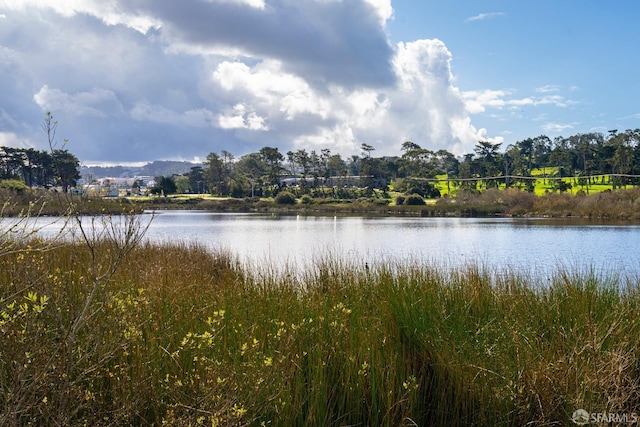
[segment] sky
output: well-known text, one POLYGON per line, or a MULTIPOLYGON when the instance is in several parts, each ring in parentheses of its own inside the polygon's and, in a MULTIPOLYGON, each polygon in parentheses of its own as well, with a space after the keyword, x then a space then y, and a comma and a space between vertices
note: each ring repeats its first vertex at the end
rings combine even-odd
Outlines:
POLYGON ((640 3, 633 0, 606 2, 599 0, 454 0, 0 0, 0 146, 49 149, 41 124, 48 111, 58 121, 57 144, 75 154, 84 165, 132 164, 158 160, 203 161, 208 153, 227 151, 238 157, 266 146, 277 147, 280 152, 327 149, 346 158, 361 153, 362 143, 374 147, 373 156, 400 155, 402 142, 411 141, 431 151, 445 149, 459 156, 471 152, 479 140, 508 145, 539 135, 554 137, 640 128, 640 58, 638 54, 640 3))

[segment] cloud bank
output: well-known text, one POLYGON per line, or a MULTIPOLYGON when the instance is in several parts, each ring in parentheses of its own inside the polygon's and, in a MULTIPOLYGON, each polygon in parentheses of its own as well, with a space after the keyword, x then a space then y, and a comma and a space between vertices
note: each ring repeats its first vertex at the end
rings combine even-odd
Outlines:
MULTIPOLYGON (((473 127, 470 115, 491 106, 504 107, 506 92, 462 92, 455 87, 451 64, 452 56, 444 43, 434 39, 390 44, 385 27, 393 12, 390 0, 113 0, 67 0, 63 3, 39 0, 0 0, 0 89, 0 143, 46 148, 40 125, 47 110, 59 121, 59 136, 70 139, 67 148, 87 163, 137 162, 158 159, 198 159, 213 151, 227 150, 238 156, 270 145, 282 150, 327 148, 344 156, 359 154, 362 142, 374 146, 378 155, 396 155, 406 139, 435 150, 445 148, 457 154, 468 153, 479 139, 490 139, 485 130, 473 127)), ((541 98, 526 102, 558 102, 547 90, 541 98)))

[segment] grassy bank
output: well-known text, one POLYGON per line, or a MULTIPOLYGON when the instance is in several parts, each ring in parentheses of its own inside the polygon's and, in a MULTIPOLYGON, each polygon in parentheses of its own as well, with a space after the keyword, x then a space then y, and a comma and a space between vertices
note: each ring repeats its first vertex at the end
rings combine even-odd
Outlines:
POLYGON ((229 212, 264 212, 333 215, 396 215, 419 216, 515 216, 570 217, 633 220, 640 220, 640 187, 589 194, 547 193, 539 195, 515 188, 505 189, 487 189, 480 192, 458 192, 455 197, 443 197, 439 199, 423 200, 424 204, 415 205, 397 204, 398 197, 410 197, 400 193, 375 191, 371 196, 354 199, 313 198, 303 197, 290 204, 280 204, 273 198, 248 198, 242 199, 192 195, 177 195, 169 197, 141 197, 110 199, 93 198, 35 190, 22 194, 0 188, 0 216, 15 216, 25 212, 37 213, 41 215, 66 215, 70 209, 75 213, 83 215, 112 214, 134 211, 172 209, 192 209, 229 212))
POLYGON ((302 273, 249 270, 225 253, 212 254, 199 247, 140 245, 123 256, 123 241, 105 239, 82 244, 62 244, 44 247, 37 241, 0 255, 0 425, 318 425, 538 425, 567 424, 576 408, 597 412, 640 413, 640 321, 637 315, 640 299, 636 281, 560 271, 542 287, 535 279, 504 271, 484 271, 473 265, 462 265, 452 270, 410 262, 363 266, 351 260, 328 257, 302 273))
POLYGON ((597 218, 612 219, 628 219, 635 220, 640 219, 640 188, 633 188, 602 192, 590 195, 581 194, 573 195, 565 193, 550 193, 540 196, 517 189, 500 190, 494 189, 485 190, 481 193, 459 193, 456 198, 443 198, 438 200, 433 208, 437 212, 461 215, 479 216, 490 215, 523 216, 597 218))
POLYGON ((445 197, 435 200, 426 200, 424 205, 399 205, 395 203, 398 196, 407 197, 398 193, 387 193, 375 192, 372 197, 349 200, 343 200, 319 198, 299 200, 294 204, 278 204, 272 199, 186 198, 176 197, 149 199, 141 202, 142 206, 151 209, 204 209, 214 211, 241 211, 316 214, 328 214, 361 215, 365 214, 423 216, 514 216, 569 217, 632 220, 640 220, 640 188, 619 189, 614 191, 605 191, 588 195, 584 193, 572 194, 551 192, 539 195, 514 188, 508 189, 488 189, 481 192, 460 192, 454 197, 445 197))
POLYGON ((52 216, 65 215, 71 213, 83 215, 110 214, 120 214, 124 212, 142 211, 145 206, 132 203, 126 199, 91 198, 83 196, 62 193, 41 189, 29 189, 21 192, 0 188, 0 217, 28 215, 52 216))

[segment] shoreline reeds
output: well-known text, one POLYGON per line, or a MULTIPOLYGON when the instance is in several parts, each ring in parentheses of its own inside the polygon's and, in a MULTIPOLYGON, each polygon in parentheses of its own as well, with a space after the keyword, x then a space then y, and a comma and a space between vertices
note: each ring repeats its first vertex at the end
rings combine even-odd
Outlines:
POLYGON ((119 248, 106 240, 92 246, 68 242, 43 251, 31 250, 27 241, 22 250, 0 255, 0 426, 27 425, 349 425, 554 425, 570 423, 573 411, 640 413, 640 295, 637 278, 604 277, 588 272, 557 271, 544 286, 531 277, 508 271, 491 271, 472 264, 447 269, 414 261, 366 265, 329 256, 302 272, 249 269, 228 252, 212 252, 196 245, 143 243, 132 249, 100 286, 73 340, 69 338, 101 268, 109 265, 119 248))

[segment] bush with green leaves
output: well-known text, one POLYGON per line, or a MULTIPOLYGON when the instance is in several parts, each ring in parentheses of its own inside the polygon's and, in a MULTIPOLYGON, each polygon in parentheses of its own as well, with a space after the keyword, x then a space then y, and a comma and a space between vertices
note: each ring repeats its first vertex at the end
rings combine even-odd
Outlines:
POLYGON ((561 180, 554 180, 552 183, 552 188, 554 191, 565 192, 569 191, 572 187, 572 184, 568 182, 561 180))
POLYGON ((396 191, 402 192, 406 194, 417 194, 423 197, 432 198, 439 198, 441 195, 439 190, 430 182, 425 180, 411 178, 397 179, 394 186, 396 191))
POLYGON ((292 205, 296 203, 296 199, 294 195, 291 193, 287 191, 283 191, 279 193, 278 193, 276 197, 275 198, 275 202, 278 204, 287 204, 292 205))
POLYGON ((23 181, 19 180, 10 179, 8 180, 4 180, 0 181, 0 188, 2 188, 13 191, 20 194, 25 192, 30 189, 23 181))
POLYGON ((424 200, 420 195, 416 194, 412 194, 405 199, 404 204, 407 205, 412 206, 425 205, 425 201, 424 200))

